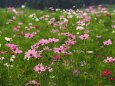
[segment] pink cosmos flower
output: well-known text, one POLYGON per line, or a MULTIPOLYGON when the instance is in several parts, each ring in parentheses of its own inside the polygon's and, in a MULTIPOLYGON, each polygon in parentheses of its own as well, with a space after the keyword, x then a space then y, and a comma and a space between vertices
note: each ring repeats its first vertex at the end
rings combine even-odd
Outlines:
POLYGON ((79 38, 83 40, 90 38, 89 37, 89 35, 87 34, 82 34, 84 35, 80 35, 79 38))
POLYGON ((115 62, 115 58, 113 58, 113 62, 115 62))
POLYGON ((54 48, 54 53, 60 53, 61 52, 60 48, 54 48))
POLYGON ((107 63, 111 63, 115 62, 115 59, 111 57, 106 57, 108 58, 104 59, 104 62, 107 63))
POLYGON ((104 45, 111 45, 112 43, 112 42, 109 38, 109 40, 103 42, 104 45))
POLYGON ((85 22, 89 22, 90 21, 90 17, 88 16, 84 16, 83 21, 85 22))
POLYGON ((45 44, 57 42, 59 41, 59 39, 51 38, 47 39, 49 40, 45 39, 42 39, 38 42, 30 47, 32 48, 30 49, 34 49, 39 47, 40 46, 47 45, 45 44))
POLYGON ((44 45, 49 43, 49 41, 45 39, 41 39, 39 42, 39 45, 44 45))
POLYGON ((29 38, 33 38, 33 35, 29 33, 28 33, 24 35, 24 37, 29 38))
POLYGON ((69 38, 74 39, 76 38, 74 35, 69 33, 68 36, 69 38))
POLYGON ((25 54, 25 58, 28 58, 32 57, 36 58, 40 58, 40 54, 35 50, 28 50, 25 54))
POLYGON ((33 38, 36 34, 36 32, 33 32, 31 35, 30 33, 24 34, 24 37, 29 38, 33 38))
POLYGON ((81 26, 84 26, 85 25, 84 21, 78 21, 77 24, 81 26))
POLYGON ((46 71, 46 67, 45 67, 41 64, 43 63, 39 64, 38 65, 34 67, 34 71, 35 71, 40 74, 42 72, 46 71))
POLYGON ((63 46, 58 47, 60 48, 54 48, 54 53, 65 53, 65 50, 68 49, 63 46))
POLYGON ((6 46, 10 48, 12 50, 16 49, 17 47, 17 45, 13 44, 6 44, 6 46))
POLYGON ((67 38, 75 39, 76 37, 72 34, 68 32, 69 33, 62 33, 58 35, 61 35, 69 37, 67 38))
POLYGON ((37 43, 31 46, 31 48, 32 50, 38 48, 39 46, 39 44, 37 43))
POLYGON ((77 42, 72 40, 68 40, 67 39, 66 44, 71 45, 73 45, 77 42))
POLYGON ((58 42, 59 40, 60 39, 50 38, 47 40, 50 42, 58 42))
POLYGON ((18 46, 14 44, 6 44, 6 46, 10 48, 11 51, 12 49, 13 53, 17 54, 21 54, 22 52, 22 50, 20 50, 16 47, 18 46))
POLYGON ((14 31, 20 31, 18 30, 22 27, 18 26, 15 26, 14 29, 14 31))
POLYGON ((19 50, 17 47, 13 52, 16 54, 21 54, 22 52, 22 50, 19 50))
POLYGON ((25 86, 29 86, 32 85, 41 86, 40 83, 34 80, 32 80, 28 82, 25 86))

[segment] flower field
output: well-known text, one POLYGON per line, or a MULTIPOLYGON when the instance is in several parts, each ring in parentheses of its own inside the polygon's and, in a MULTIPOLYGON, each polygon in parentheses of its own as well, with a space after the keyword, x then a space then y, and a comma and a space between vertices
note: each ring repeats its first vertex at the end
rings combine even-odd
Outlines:
POLYGON ((10 7, 6 9, 0 9, 0 86, 115 86, 115 28, 115 11, 108 8, 105 8, 100 5, 96 8, 92 7, 92 6, 86 9, 80 9, 74 10, 70 9, 64 10, 49 8, 49 10, 39 11, 41 10, 33 10, 26 8, 19 8, 15 9, 10 7))

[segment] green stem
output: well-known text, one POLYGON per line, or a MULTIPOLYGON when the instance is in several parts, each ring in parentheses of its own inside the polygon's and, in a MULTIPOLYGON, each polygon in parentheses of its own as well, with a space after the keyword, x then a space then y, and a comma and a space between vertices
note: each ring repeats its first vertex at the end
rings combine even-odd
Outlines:
POLYGON ((86 86, 86 75, 85 77, 85 81, 84 86, 86 86))

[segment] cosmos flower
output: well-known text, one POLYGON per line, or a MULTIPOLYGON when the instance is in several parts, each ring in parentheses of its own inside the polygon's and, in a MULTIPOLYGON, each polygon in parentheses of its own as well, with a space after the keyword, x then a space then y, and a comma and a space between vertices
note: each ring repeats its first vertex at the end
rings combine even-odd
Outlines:
POLYGON ((34 32, 31 34, 30 33, 24 34, 24 37, 32 39, 30 38, 32 38, 38 33, 34 32))
POLYGON ((28 82, 25 86, 29 86, 32 85, 41 86, 40 83, 34 80, 32 80, 28 82))
POLYGON ((58 56, 54 56, 55 61, 56 60, 58 60, 62 57, 58 56))
POLYGON ((82 34, 84 35, 80 35, 79 38, 83 40, 90 38, 89 37, 89 35, 87 34, 82 34))
POLYGON ((54 53, 65 53, 66 48, 63 46, 58 47, 60 48, 54 48, 54 53))
POLYGON ((17 47, 13 52, 16 54, 21 54, 22 52, 22 50, 19 50, 17 47))
POLYGON ((6 37, 5 36, 5 40, 9 42, 13 39, 12 38, 6 37))
POLYGON ((59 39, 51 38, 49 38, 48 41, 53 43, 58 42, 59 42, 59 39))
POLYGON ((44 67, 42 63, 40 64, 38 64, 38 65, 34 67, 34 71, 40 74, 41 73, 45 71, 46 71, 46 67, 44 67))
POLYGON ((11 49, 11 50, 15 50, 17 47, 17 45, 13 44, 7 44, 5 45, 11 49))
POLYGON ((31 58, 29 57, 40 58, 40 54, 35 50, 28 50, 25 54, 25 58, 29 58, 27 59, 31 58))
POLYGON ((79 26, 75 29, 78 30, 83 30, 85 28, 81 26, 79 26))
POLYGON ((112 57, 106 57, 108 58, 104 59, 104 62, 107 63, 111 63, 115 62, 115 59, 112 57))
POLYGON ((72 40, 68 40, 65 42, 69 45, 73 45, 77 42, 72 40))
POLYGON ((104 45, 108 45, 107 46, 112 44, 112 42, 109 38, 109 40, 103 42, 104 45))
POLYGON ((79 71, 81 70, 76 69, 74 70, 73 71, 73 75, 77 77, 78 76, 79 76, 81 72, 79 71))
POLYGON ((47 68, 49 72, 53 72, 53 68, 49 66, 48 68, 47 68))
POLYGON ((4 60, 5 58, 4 57, 0 57, 0 60, 4 60))
POLYGON ((18 26, 15 26, 14 29, 14 31, 20 31, 18 30, 22 27, 18 26))
POLYGON ((103 72, 102 70, 102 76, 108 76, 112 74, 112 72, 108 70, 104 70, 103 72))
POLYGON ((5 45, 10 48, 10 51, 11 49, 14 54, 21 54, 22 52, 22 50, 20 50, 16 47, 18 46, 14 44, 7 44, 5 45))

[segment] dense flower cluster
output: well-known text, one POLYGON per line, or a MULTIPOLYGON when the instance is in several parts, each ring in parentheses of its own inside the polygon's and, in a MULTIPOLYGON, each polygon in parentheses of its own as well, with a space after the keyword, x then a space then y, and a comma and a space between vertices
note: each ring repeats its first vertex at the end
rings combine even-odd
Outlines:
MULTIPOLYGON (((35 11, 32 14, 29 10, 26 14, 25 6, 22 5, 22 9, 16 9, 12 7, 8 7, 8 13, 4 15, 3 21, 0 21, 0 40, 1 38, 0 45, 0 67, 4 70, 0 71, 3 80, 3 84, 0 84, 4 86, 8 86, 7 85, 4 80, 9 80, 8 83, 9 84, 17 86, 18 85, 22 85, 29 80, 30 80, 25 86, 35 85, 36 86, 41 86, 45 82, 47 86, 54 86, 58 85, 59 80, 64 80, 59 85, 65 85, 69 83, 73 86, 77 84, 81 86, 89 86, 88 81, 92 81, 90 85, 93 86, 92 82, 94 83, 103 84, 103 82, 111 81, 115 81, 114 75, 114 71, 115 71, 114 67, 115 59, 113 56, 115 55, 114 50, 115 23, 114 16, 115 12, 111 13, 105 8, 101 5, 98 6, 96 10, 94 6, 91 6, 86 9, 81 10, 79 9, 74 10, 72 9, 65 9, 63 10, 59 9, 55 9, 52 7, 49 8, 51 14, 46 11, 35 11), (17 84, 14 82, 17 78, 21 83, 21 78, 25 78, 21 84, 19 83, 17 84), (75 80, 80 81, 80 80, 85 81, 83 84, 74 82, 75 80), (3 75, 7 72, 8 77, 3 75), (60 79, 61 72, 63 72, 63 74, 60 79), (33 77, 36 80, 31 80, 33 77), (4 21, 7 20, 7 22, 4 21), (5 70, 8 69, 8 71, 5 70)), ((0 8, 0 12, 2 16, 2 10, 0 8)), ((110 82, 108 85, 112 86, 110 82)))

